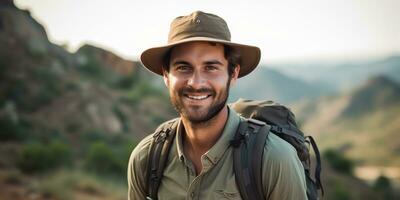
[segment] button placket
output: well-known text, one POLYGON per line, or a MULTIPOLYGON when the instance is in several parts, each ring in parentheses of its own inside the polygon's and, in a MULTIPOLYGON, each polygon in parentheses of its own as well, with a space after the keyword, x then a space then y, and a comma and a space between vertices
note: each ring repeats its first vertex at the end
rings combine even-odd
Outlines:
POLYGON ((192 193, 191 191, 190 196, 193 200, 194 199, 194 195, 195 196, 193 191, 192 193))
POLYGON ((200 190, 202 177, 204 173, 203 174, 203 170, 198 176, 194 178, 194 180, 190 183, 188 191, 188 198, 191 199, 198 199, 198 197, 200 190))

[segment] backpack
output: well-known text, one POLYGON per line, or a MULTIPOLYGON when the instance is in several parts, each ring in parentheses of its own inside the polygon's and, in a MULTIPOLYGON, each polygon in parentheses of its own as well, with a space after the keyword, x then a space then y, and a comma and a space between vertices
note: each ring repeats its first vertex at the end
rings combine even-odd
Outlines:
MULTIPOLYGON (((297 126, 294 115, 288 108, 280 104, 269 101, 260 101, 240 99, 229 106, 246 119, 239 124, 235 137, 230 141, 233 148, 233 164, 236 182, 243 200, 259 200, 263 199, 263 193, 261 177, 262 157, 263 151, 267 136, 271 132, 291 144, 296 150, 299 158, 303 166, 306 179, 307 189, 307 196, 309 200, 319 200, 318 190, 324 193, 320 178, 321 168, 320 154, 314 139, 310 136, 305 137, 303 133, 297 126), (311 175, 309 144, 313 149, 317 160, 313 179, 311 175)), ((158 191, 163 174, 164 168, 168 159, 168 155, 174 139, 179 119, 173 119, 159 126, 155 132, 150 147, 149 157, 147 165, 148 169, 146 176, 147 185, 146 192, 148 200, 156 200, 158 191)))

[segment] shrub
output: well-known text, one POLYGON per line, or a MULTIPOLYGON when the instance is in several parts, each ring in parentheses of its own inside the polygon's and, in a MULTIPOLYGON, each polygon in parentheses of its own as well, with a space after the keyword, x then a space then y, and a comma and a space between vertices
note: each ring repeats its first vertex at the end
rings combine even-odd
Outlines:
POLYGON ((137 81, 137 77, 129 75, 130 76, 122 76, 117 79, 115 84, 112 85, 116 88, 123 89, 129 89, 133 87, 137 81))
POLYGON ((20 141, 24 139, 26 135, 26 130, 24 126, 17 121, 14 121, 8 118, 0 118, 0 141, 9 141, 11 140, 16 141, 20 141))
POLYGON ((62 91, 62 82, 60 82, 59 77, 59 76, 49 70, 49 68, 39 68, 41 69, 37 69, 32 72, 33 77, 37 80, 38 90, 33 94, 32 99, 32 104, 33 102, 35 108, 38 108, 42 106, 47 104, 56 97, 60 95, 62 91))
POLYGON ((116 175, 119 177, 125 177, 126 173, 126 169, 128 162, 130 154, 135 145, 134 143, 125 142, 127 143, 114 144, 112 147, 103 142, 94 142, 90 147, 85 160, 86 164, 86 168, 87 168, 96 173, 103 174, 116 175))
POLYGON ((48 149, 48 151, 50 151, 49 155, 50 155, 49 159, 50 163, 49 162, 50 166, 57 167, 65 164, 66 165, 70 165, 71 157, 71 151, 70 147, 65 144, 58 141, 52 141, 49 146, 48 149))
POLYGON ((163 91, 147 82, 141 82, 137 84, 136 85, 130 92, 128 92, 126 96, 122 98, 122 101, 124 101, 131 104, 135 104, 145 97, 152 96, 168 99, 163 91))
POLYGON ((71 158, 71 151, 69 146, 58 141, 52 141, 47 147, 43 144, 37 143, 28 144, 23 147, 20 153, 17 161, 17 165, 22 171, 26 173, 30 173, 43 172, 60 166, 65 164, 68 165, 71 158))
POLYGON ((375 181, 373 185, 373 188, 383 199, 388 200, 394 199, 394 197, 391 183, 390 179, 382 175, 375 180, 375 181))
POLYGON ((333 189, 332 199, 339 200, 350 200, 351 198, 350 192, 344 188, 342 184, 337 183, 337 185, 336 183, 332 189, 333 189))
POLYGON ((31 111, 34 109, 31 102, 30 102, 28 97, 27 99, 27 94, 29 94, 29 89, 28 87, 23 80, 19 80, 18 79, 14 80, 9 80, 8 82, 9 86, 7 88, 5 92, 6 92, 5 99, 15 102, 17 108, 22 110, 25 111, 31 111))
POLYGON ((99 129, 88 129, 90 130, 86 130, 82 136, 82 138, 81 138, 84 143, 90 143, 90 144, 95 142, 102 141, 107 141, 108 139, 108 134, 99 129))
POLYGON ((115 156, 112 150, 103 142, 96 142, 92 144, 91 144, 87 155, 85 160, 86 164, 86 167, 91 169, 95 172, 100 173, 111 173, 115 170, 116 166, 116 161, 115 156))
POLYGON ((354 164, 353 163, 350 159, 347 158, 343 155, 336 151, 332 149, 329 149, 324 152, 324 156, 332 167, 334 169, 339 172, 350 175, 352 175, 353 171, 354 164))
POLYGON ((117 161, 117 171, 118 175, 124 176, 126 175, 126 171, 129 159, 132 151, 136 145, 136 143, 132 142, 126 142, 125 144, 121 145, 121 147, 118 152, 117 161))

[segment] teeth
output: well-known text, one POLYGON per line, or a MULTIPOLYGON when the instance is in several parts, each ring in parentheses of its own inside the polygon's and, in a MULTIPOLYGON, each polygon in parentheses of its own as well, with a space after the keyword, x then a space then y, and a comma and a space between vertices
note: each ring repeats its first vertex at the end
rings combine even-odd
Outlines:
POLYGON ((209 96, 206 95, 200 96, 192 96, 188 95, 188 97, 192 99, 199 100, 205 99, 209 96))

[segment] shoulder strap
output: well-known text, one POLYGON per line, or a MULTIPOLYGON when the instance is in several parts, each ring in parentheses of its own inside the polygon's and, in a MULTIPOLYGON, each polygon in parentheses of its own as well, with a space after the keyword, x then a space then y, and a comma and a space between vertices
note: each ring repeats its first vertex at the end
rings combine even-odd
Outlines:
POLYGON ((147 184, 147 189, 146 194, 147 192, 146 200, 157 200, 157 196, 163 173, 166 164, 168 160, 168 155, 174 139, 176 132, 177 125, 179 120, 178 119, 174 119, 163 124, 157 129, 153 136, 153 139, 150 147, 150 151, 148 159, 147 184))
POLYGON ((262 158, 264 146, 270 129, 270 126, 260 121, 252 119, 248 119, 245 121, 241 122, 233 140, 231 141, 231 145, 234 147, 233 160, 236 183, 238 186, 242 199, 247 200, 259 200, 263 199, 263 190, 261 177, 262 162, 262 158))
MULTIPOLYGON (((320 174, 321 176, 321 162, 320 153, 318 148, 313 137, 311 136, 306 136, 307 141, 310 142, 311 145, 315 154, 317 162, 316 163, 315 172, 314 174, 315 184, 317 187, 317 189, 320 189, 323 197, 324 193, 324 189, 322 184, 320 174)), ((316 195, 318 196, 318 190, 316 195)))

